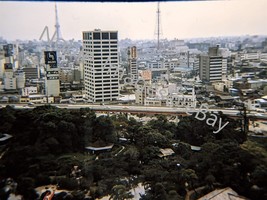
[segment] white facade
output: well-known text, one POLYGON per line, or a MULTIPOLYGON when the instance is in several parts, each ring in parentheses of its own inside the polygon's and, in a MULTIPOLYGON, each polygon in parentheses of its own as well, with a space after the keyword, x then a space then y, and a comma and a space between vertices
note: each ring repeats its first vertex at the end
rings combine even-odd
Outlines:
POLYGON ((163 68, 163 62, 159 60, 158 61, 154 60, 155 61, 148 61, 147 64, 147 68, 150 69, 159 69, 163 68))
POLYGON ((22 96, 28 96, 33 94, 37 94, 38 90, 37 87, 36 87, 30 86, 32 87, 26 87, 22 89, 22 96))
POLYGON ((166 100, 155 98, 150 98, 148 97, 144 99, 144 105, 147 106, 166 106, 166 100))
POLYGON ((195 94, 190 95, 186 95, 177 93, 173 93, 168 96, 167 102, 167 106, 174 107, 182 107, 182 108, 186 107, 190 108, 195 108, 196 106, 196 98, 195 94))
POLYGON ((48 66, 46 67, 50 68, 46 71, 45 85, 46 89, 46 94, 48 97, 51 96, 59 96, 60 91, 59 74, 58 68, 51 68, 48 66))
POLYGON ((6 62, 4 57, 1 58, 0 56, 0 79, 3 78, 4 74, 4 69, 5 71, 4 67, 4 63, 6 62))
POLYGON ((17 89, 16 78, 14 75, 13 71, 6 71, 4 75, 4 89, 9 90, 13 90, 17 89))
POLYGON ((118 44, 118 31, 102 31, 97 29, 93 31, 83 32, 83 40, 84 62, 84 80, 86 93, 86 97, 89 102, 98 102, 113 101, 118 99, 119 95, 119 67, 118 44))
POLYGON ((48 97, 44 95, 39 95, 35 94, 37 95, 29 95, 29 102, 35 103, 39 104, 37 103, 54 103, 54 98, 52 97, 48 97))
POLYGON ((221 81, 224 79, 226 79, 227 71, 227 59, 221 55, 221 53, 219 48, 218 46, 216 47, 209 48, 209 52, 208 55, 200 55, 199 60, 199 75, 201 80, 204 81, 212 82, 221 81))
POLYGON ((21 89, 25 87, 25 75, 23 71, 17 71, 15 75, 16 79, 16 81, 17 89, 21 89))

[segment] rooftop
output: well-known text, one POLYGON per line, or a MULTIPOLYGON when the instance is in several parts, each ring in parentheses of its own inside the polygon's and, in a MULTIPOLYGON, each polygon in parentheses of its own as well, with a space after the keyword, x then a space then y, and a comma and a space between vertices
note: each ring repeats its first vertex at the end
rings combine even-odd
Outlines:
POLYGON ((247 198, 239 196, 234 190, 229 187, 222 189, 217 189, 198 199, 199 200, 247 200, 247 198))

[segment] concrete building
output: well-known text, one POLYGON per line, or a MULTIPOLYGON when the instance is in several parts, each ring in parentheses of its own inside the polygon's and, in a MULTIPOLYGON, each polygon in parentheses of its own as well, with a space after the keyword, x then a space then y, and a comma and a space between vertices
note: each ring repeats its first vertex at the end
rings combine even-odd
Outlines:
POLYGON ((149 86, 144 84, 136 84, 135 97, 135 103, 139 105, 144 105, 145 103, 145 98, 147 97, 147 93, 149 86))
POLYGON ((72 70, 68 69, 61 68, 59 72, 59 77, 60 83, 72 83, 73 81, 73 75, 72 70))
POLYGON ((168 96, 167 102, 167 106, 173 107, 177 107, 186 108, 184 107, 191 108, 195 108, 197 102, 195 92, 193 88, 192 94, 185 94, 177 93, 173 93, 169 95, 168 96))
POLYGON ((38 67, 25 67, 22 69, 25 74, 25 78, 28 79, 36 79, 40 78, 40 74, 39 69, 38 67))
POLYGON ((4 82, 4 89, 7 90, 13 90, 17 89, 17 85, 16 78, 14 74, 14 67, 13 62, 14 64, 13 51, 13 44, 6 44, 8 45, 3 45, 4 55, 5 59, 4 68, 4 76, 3 74, 4 82))
POLYGON ((2 79, 4 75, 4 70, 5 58, 0 56, 0 79, 2 79))
POLYGON ((17 89, 17 85, 16 78, 14 75, 13 69, 6 69, 4 75, 4 89, 7 90, 15 90, 17 89))
POLYGON ((202 81, 213 82, 220 81, 226 78, 227 68, 227 59, 222 56, 219 46, 215 47, 210 47, 207 55, 200 55, 199 60, 199 74, 200 78, 202 81))
POLYGON ((132 82, 133 82, 137 81, 138 77, 138 73, 137 60, 137 51, 136 46, 134 46, 128 49, 128 57, 129 73, 130 77, 132 82))
POLYGON ((23 71, 19 70, 18 70, 15 72, 16 82, 17 89, 23 89, 25 86, 25 75, 23 71))
POLYGON ((155 98, 148 97, 144 99, 144 105, 147 106, 166 106, 166 99, 156 98, 155 98))
POLYGON ((86 98, 89 102, 97 102, 114 101, 118 99, 119 95, 119 75, 118 71, 119 67, 118 44, 118 31, 103 31, 99 29, 95 29, 94 31, 87 31, 83 32, 83 41, 84 63, 84 82, 85 86, 86 98))
POLYGON ((142 70, 140 73, 141 79, 149 83, 150 84, 152 79, 152 75, 151 70, 142 70))
POLYGON ((28 96, 33 94, 37 94, 38 92, 38 91, 37 87, 36 87, 30 86, 32 87, 26 87, 21 90, 22 94, 22 96, 28 96))
POLYGON ((47 97, 54 96, 59 96, 60 91, 59 74, 59 69, 57 63, 57 58, 56 51, 46 51, 45 54, 46 73, 45 80, 45 93, 47 97))

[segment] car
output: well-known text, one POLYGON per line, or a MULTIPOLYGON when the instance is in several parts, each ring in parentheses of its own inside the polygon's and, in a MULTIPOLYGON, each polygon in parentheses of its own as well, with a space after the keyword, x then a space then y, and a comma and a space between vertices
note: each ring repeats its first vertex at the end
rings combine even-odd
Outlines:
POLYGON ((255 116, 257 116, 262 117, 263 115, 259 113, 256 113, 255 116))
POLYGON ((261 108, 257 108, 256 111, 258 112, 265 113, 266 111, 266 110, 261 108))

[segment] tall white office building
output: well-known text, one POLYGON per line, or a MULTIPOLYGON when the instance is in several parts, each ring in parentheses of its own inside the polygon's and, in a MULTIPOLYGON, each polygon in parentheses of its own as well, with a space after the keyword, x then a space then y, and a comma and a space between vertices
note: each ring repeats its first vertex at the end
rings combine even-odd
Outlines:
POLYGON ((211 82, 215 82, 223 80, 226 77, 227 73, 227 59, 224 57, 223 57, 221 52, 219 46, 215 47, 210 47, 207 55, 200 55, 199 60, 199 75, 201 80, 204 81, 211 82))
POLYGON ((84 67, 84 79, 85 91, 86 97, 89 102, 105 102, 114 101, 118 99, 119 95, 119 67, 118 44, 118 31, 103 31, 99 29, 95 29, 94 31, 83 31, 83 45, 84 67))

